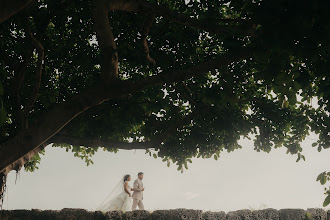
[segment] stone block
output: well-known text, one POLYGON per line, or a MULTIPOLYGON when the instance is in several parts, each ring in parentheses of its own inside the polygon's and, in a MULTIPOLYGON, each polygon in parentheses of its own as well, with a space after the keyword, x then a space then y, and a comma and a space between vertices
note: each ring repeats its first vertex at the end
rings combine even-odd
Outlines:
POLYGON ((241 210, 228 212, 227 215, 227 219, 230 220, 248 220, 253 219, 253 215, 251 210, 247 210, 247 209, 245 210, 241 210))
POLYGON ((307 219, 316 220, 327 220, 327 215, 326 211, 320 208, 308 208, 307 211, 306 215, 307 219))
POLYGON ((306 218, 306 211, 302 209, 283 209, 279 210, 279 219, 282 220, 305 220, 306 218))
POLYGON ((124 213, 121 211, 109 211, 111 212, 107 212, 105 216, 105 220, 123 220, 124 218, 124 213))
POLYGON ((59 215, 60 217, 60 211, 58 210, 44 210, 40 212, 39 217, 38 219, 43 220, 56 220, 60 218, 59 215))
POLYGON ((8 220, 9 218, 12 214, 10 210, 0 210, 0 219, 3 220, 8 220))
POLYGON ((145 220, 150 219, 150 213, 148 211, 144 210, 133 210, 135 211, 130 211, 125 213, 125 219, 128 220, 145 220))
POLYGON ((95 213, 91 212, 90 212, 84 209, 80 209, 64 208, 58 214, 58 220, 94 220, 93 217, 94 217, 93 214, 95 213))
POLYGON ((185 209, 175 209, 173 210, 158 210, 151 213, 151 219, 154 220, 173 220, 201 220, 202 218, 202 212, 201 210, 185 209))
POLYGON ((2 210, 0 215, 0 219, 3 220, 33 220, 38 219, 39 214, 40 213, 36 211, 24 210, 5 210, 7 211, 2 210))
POLYGON ((279 214, 278 210, 269 208, 269 209, 258 210, 252 211, 253 217, 253 219, 264 220, 279 220, 279 214))
POLYGON ((214 212, 208 211, 203 213, 202 214, 202 219, 205 220, 226 220, 226 213, 221 211, 222 212, 214 212))

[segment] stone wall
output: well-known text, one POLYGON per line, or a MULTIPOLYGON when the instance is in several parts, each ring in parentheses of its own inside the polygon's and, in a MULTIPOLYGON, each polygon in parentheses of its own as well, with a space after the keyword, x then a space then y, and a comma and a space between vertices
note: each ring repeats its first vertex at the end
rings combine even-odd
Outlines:
POLYGON ((255 210, 257 211, 245 210, 239 210, 226 213, 224 212, 211 212, 209 211, 205 212, 201 210, 182 209, 166 210, 159 210, 151 212, 138 210, 124 213, 119 211, 108 212, 104 214, 101 211, 93 212, 82 209, 43 210, 38 210, 34 209, 32 210, 0 210, 0 219, 4 220, 78 220, 141 220, 197 220, 253 220, 257 219, 264 220, 305 220, 309 219, 314 220, 330 220, 330 210, 326 211, 322 209, 309 209, 305 210, 301 209, 283 209, 279 210, 273 209, 255 210))

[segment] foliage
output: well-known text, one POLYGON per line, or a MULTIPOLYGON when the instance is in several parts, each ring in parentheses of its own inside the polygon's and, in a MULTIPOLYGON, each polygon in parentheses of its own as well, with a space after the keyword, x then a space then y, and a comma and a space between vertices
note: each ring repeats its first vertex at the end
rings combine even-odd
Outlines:
POLYGON ((26 163, 24 166, 25 171, 29 172, 33 172, 37 169, 39 169, 38 164, 40 164, 41 159, 40 155, 45 155, 45 150, 42 150, 26 163))
MULTIPOLYGON (((251 51, 252 56, 241 58, 206 73, 196 75, 181 82, 169 82, 148 87, 140 92, 118 99, 111 99, 87 110, 68 123, 62 131, 76 138, 98 139, 121 142, 145 142, 162 139, 155 150, 147 149, 146 153, 167 163, 174 162, 180 171, 187 167, 193 157, 211 158, 218 159, 224 150, 230 152, 243 147, 238 144, 238 139, 254 134, 255 150, 269 152, 274 148, 285 147, 288 153, 297 155, 297 160, 305 160, 300 143, 312 132, 318 134, 318 140, 312 145, 319 150, 330 148, 330 104, 329 49, 330 29, 328 15, 329 2, 313 1, 303 3, 299 1, 211 0, 191 1, 187 4, 182 0, 149 0, 176 13, 203 21, 205 26, 223 27, 223 33, 207 31, 167 19, 163 16, 156 16, 147 38, 150 54, 157 62, 156 69, 145 59, 141 42, 141 30, 148 12, 137 13, 113 11, 109 16, 119 56, 119 79, 137 81, 145 78, 170 72, 179 73, 204 62, 245 49, 251 51), (311 105, 311 100, 315 96, 318 102, 316 106, 311 105)), ((43 44, 45 55, 41 84, 38 97, 29 117, 29 124, 37 123, 38 117, 99 81, 101 68, 100 51, 93 26, 91 1, 55 1, 43 0, 37 2, 28 15, 23 11, 0 25, 0 127, 0 141, 5 142, 19 132, 19 121, 13 111, 15 104, 11 95, 13 81, 17 65, 23 63, 31 43, 26 36, 24 19, 28 18, 28 23, 34 36, 43 44)), ((35 50, 25 72, 25 77, 20 92, 22 107, 26 104, 35 80, 34 74, 37 63, 37 54, 35 50)), ((100 145, 83 147, 68 143, 54 143, 54 146, 70 150, 89 165, 92 161, 91 157, 100 145)), ((24 168, 32 172, 41 159, 37 154, 24 168)), ((324 184, 328 174, 323 174, 317 178, 324 184)), ((328 193, 325 205, 329 204, 330 198, 328 193)), ((114 147, 109 150, 116 151, 114 147)))
POLYGON ((74 156, 79 158, 83 160, 87 164, 85 165, 89 166, 89 164, 93 164, 93 162, 91 158, 95 153, 98 150, 96 150, 92 148, 87 148, 79 146, 74 146, 67 144, 53 144, 53 147, 56 147, 65 148, 68 153, 70 149, 74 154, 74 156))
MULTIPOLYGON (((330 180, 330 172, 321 172, 323 173, 319 174, 316 180, 317 181, 318 181, 323 185, 325 185, 326 182, 330 180)), ((327 195, 324 201, 323 206, 325 207, 329 205, 330 201, 330 186, 328 190, 325 186, 324 191, 326 192, 323 194, 327 195)))

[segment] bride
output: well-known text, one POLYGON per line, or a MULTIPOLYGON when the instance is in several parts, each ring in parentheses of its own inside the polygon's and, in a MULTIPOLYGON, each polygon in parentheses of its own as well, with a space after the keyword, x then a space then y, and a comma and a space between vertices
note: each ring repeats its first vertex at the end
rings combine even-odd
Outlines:
POLYGON ((130 211, 132 206, 132 196, 130 192, 130 191, 134 191, 130 186, 128 182, 131 180, 131 176, 127 174, 122 178, 121 178, 120 182, 116 185, 112 191, 99 206, 97 209, 103 212, 105 212, 117 210, 126 211, 130 211))

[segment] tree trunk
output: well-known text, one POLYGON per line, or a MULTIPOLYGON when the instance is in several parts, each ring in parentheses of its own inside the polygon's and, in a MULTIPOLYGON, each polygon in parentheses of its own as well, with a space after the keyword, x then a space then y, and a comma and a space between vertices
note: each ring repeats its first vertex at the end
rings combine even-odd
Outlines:
POLYGON ((0 23, 4 22, 6 20, 12 16, 17 13, 24 8, 34 0, 1 0, 0 3, 0 23))
POLYGON ((1 145, 0 150, 0 173, 6 174, 12 170, 18 170, 38 152, 42 149, 38 147, 45 142, 64 127, 68 123, 74 118, 81 113, 92 106, 97 105, 105 101, 111 97, 121 95, 116 91, 119 87, 112 86, 108 89, 105 85, 100 85, 93 87, 63 103, 58 105, 41 117, 37 122, 27 129, 20 132, 14 137, 1 145))

